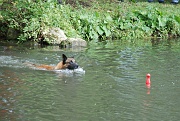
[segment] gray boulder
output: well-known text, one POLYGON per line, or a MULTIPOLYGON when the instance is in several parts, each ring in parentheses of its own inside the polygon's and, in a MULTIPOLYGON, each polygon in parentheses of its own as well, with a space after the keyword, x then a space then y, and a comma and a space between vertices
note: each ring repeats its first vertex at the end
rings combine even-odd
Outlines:
POLYGON ((83 47, 87 46, 87 42, 84 40, 80 38, 68 38, 68 39, 61 42, 60 45, 61 47, 65 46, 66 47, 83 47))
POLYGON ((49 44, 53 44, 60 45, 60 47, 85 47, 87 44, 88 43, 84 40, 80 38, 67 38, 67 37, 64 32, 64 31, 59 28, 51 28, 47 29, 46 30, 44 29, 42 33, 45 39, 45 41, 49 43, 49 44))
POLYGON ((62 41, 67 40, 67 36, 63 33, 65 32, 59 28, 49 28, 45 30, 44 29, 42 33, 45 39, 45 41, 49 43, 50 44, 60 44, 62 41))

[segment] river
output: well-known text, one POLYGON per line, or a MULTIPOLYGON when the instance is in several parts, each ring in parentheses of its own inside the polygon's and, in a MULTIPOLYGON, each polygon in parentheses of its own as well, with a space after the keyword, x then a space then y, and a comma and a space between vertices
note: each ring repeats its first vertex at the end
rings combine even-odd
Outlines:
POLYGON ((180 102, 180 40, 176 39, 177 40, 137 41, 132 42, 112 41, 96 43, 90 42, 86 48, 74 49, 59 49, 58 47, 48 46, 43 48, 36 45, 32 45, 28 44, 18 45, 11 43, 6 43, 0 42, 0 121, 123 121, 127 120, 140 121, 178 121, 180 118, 180 102), (30 67, 25 63, 48 64, 53 65, 59 62, 63 53, 70 57, 74 56, 81 69, 79 72, 66 70, 64 71, 49 71, 30 67), (146 87, 146 74, 151 73, 151 87, 146 87))

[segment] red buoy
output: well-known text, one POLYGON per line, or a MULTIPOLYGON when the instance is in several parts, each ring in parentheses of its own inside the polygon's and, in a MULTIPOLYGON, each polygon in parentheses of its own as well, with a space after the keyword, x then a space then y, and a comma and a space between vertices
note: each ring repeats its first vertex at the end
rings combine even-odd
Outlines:
POLYGON ((150 86, 151 82, 150 79, 151 75, 148 73, 146 76, 146 84, 147 90, 147 94, 150 94, 150 90, 151 84, 150 86))
POLYGON ((150 85, 151 83, 150 79, 151 75, 148 73, 146 76, 146 85, 150 85))

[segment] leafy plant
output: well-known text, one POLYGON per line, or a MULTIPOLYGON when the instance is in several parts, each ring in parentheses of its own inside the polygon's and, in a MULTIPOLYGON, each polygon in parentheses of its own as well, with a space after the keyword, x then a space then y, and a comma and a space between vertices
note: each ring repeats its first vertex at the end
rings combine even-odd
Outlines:
POLYGON ((61 6, 57 5, 57 3, 50 0, 46 2, 44 2, 40 0, 36 3, 32 1, 17 0, 16 2, 13 2, 13 6, 8 5, 11 7, 5 9, 2 13, 2 15, 5 22, 6 20, 7 27, 12 28, 20 32, 20 36, 16 39, 19 39, 20 42, 30 40, 34 40, 38 41, 43 38, 42 36, 42 32, 43 30, 48 28, 49 27, 59 27, 62 29, 66 30, 67 35, 72 36, 77 36, 77 35, 76 31, 72 27, 70 23, 71 22, 68 22, 66 14, 70 9, 70 7, 68 6, 61 6))
MULTIPOLYGON (((91 40, 95 41, 104 40, 112 38, 126 39, 143 38, 158 37, 162 38, 167 37, 175 37, 180 36, 180 22, 179 9, 174 9, 178 12, 172 13, 171 9, 167 11, 163 11, 164 7, 152 4, 150 8, 148 3, 137 3, 129 2, 119 5, 115 2, 110 3, 110 1, 100 3, 94 2, 90 8, 85 8, 79 4, 75 8, 70 5, 61 5, 57 4, 57 1, 51 0, 46 1, 42 0, 38 0, 37 2, 33 2, 33 0, 10 0, 7 6, 4 6, 1 12, 2 17, 1 17, 0 21, 2 33, 4 35, 6 34, 9 28, 12 28, 20 33, 18 38, 20 42, 31 40, 41 41, 46 39, 43 36, 43 32, 52 27, 58 27, 64 30, 66 35, 70 37, 82 37, 86 40, 91 41, 91 40)), ((45 40, 51 43, 51 40, 45 40)), ((172 6, 167 7, 173 9, 172 6)))

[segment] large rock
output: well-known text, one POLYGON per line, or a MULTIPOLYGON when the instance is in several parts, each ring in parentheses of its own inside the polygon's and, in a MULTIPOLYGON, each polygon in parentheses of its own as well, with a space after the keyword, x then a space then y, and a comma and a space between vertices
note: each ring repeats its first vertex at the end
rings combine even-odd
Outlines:
POLYGON ((61 47, 66 47, 64 48, 71 47, 85 47, 87 44, 88 43, 84 40, 80 38, 67 38, 65 34, 64 35, 64 31, 59 28, 47 28, 49 29, 44 29, 42 33, 45 39, 45 41, 49 43, 50 44, 55 44, 60 46, 61 47))
POLYGON ((60 44, 62 41, 67 40, 67 36, 63 33, 65 32, 59 28, 49 28, 45 30, 44 29, 42 33, 45 39, 45 41, 46 41, 50 44, 60 44))
POLYGON ((85 47, 87 44, 88 43, 84 40, 80 38, 67 38, 69 39, 65 40, 60 43, 60 47, 85 47))

